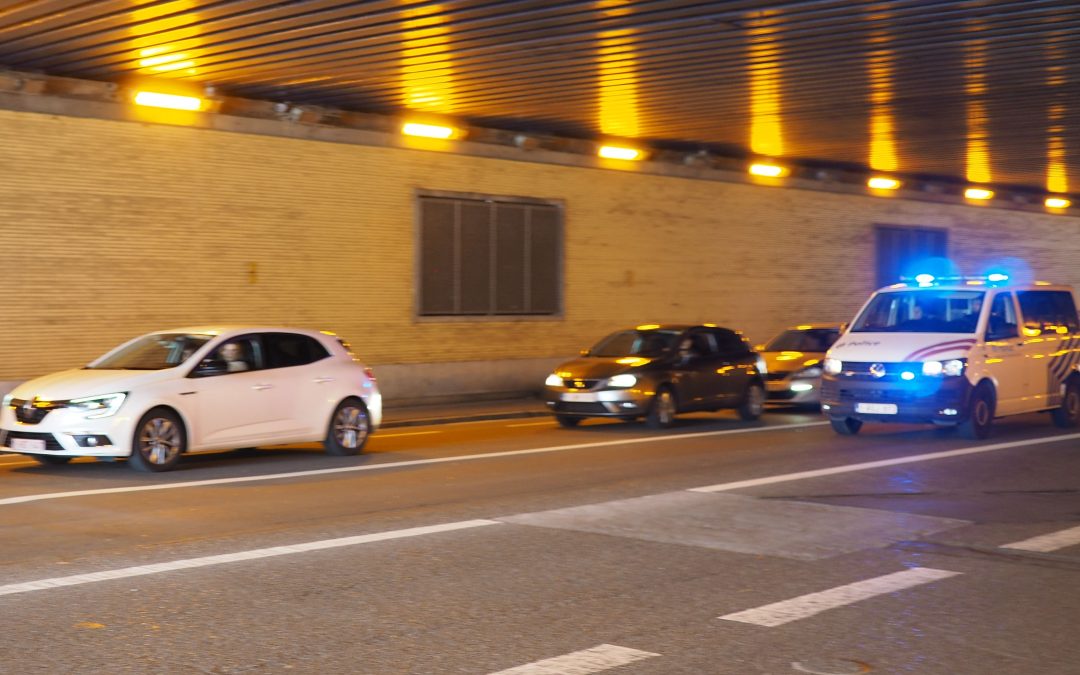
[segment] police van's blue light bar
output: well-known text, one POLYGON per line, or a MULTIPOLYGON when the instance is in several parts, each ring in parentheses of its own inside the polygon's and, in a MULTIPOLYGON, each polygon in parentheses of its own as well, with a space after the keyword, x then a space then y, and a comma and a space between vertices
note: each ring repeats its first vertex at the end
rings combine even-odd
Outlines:
POLYGON ((1008 274, 998 272, 989 274, 985 276, 937 276, 927 273, 923 273, 910 277, 900 277, 901 282, 909 282, 913 281, 921 287, 950 283, 982 283, 1001 284, 1009 281, 1010 277, 1008 274))
POLYGON ((993 283, 997 283, 1004 282, 1009 280, 1009 275, 1002 273, 992 273, 987 276, 987 281, 993 283))

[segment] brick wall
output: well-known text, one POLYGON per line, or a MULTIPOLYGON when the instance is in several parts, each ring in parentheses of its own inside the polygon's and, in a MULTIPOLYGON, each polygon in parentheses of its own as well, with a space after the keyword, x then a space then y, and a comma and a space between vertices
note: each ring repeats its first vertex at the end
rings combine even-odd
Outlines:
POLYGON ((1005 254, 1029 259, 1039 278, 1080 285, 1078 219, 1053 215, 706 180, 240 133, 0 110, 0 249, 2 256, 0 380, 17 380, 84 363, 124 339, 154 329, 215 322, 282 324, 334 330, 348 338, 369 364, 416 364, 550 358, 572 354, 609 330, 645 321, 711 321, 740 328, 755 342, 794 322, 848 320, 874 284, 873 223, 948 227, 952 254, 965 270, 1005 254), (452 322, 414 320, 414 198, 417 189, 528 196, 565 203, 565 316, 555 320, 452 322))

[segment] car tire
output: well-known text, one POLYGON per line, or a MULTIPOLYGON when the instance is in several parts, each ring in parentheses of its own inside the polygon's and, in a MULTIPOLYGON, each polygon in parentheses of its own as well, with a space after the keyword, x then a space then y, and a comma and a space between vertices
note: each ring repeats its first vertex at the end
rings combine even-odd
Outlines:
POLYGON ((663 429, 670 428, 674 423, 677 412, 677 400, 673 391, 670 387, 664 386, 658 389, 646 417, 646 425, 653 429, 663 429))
POLYGON ((989 437, 993 423, 996 405, 995 394, 992 385, 985 382, 978 385, 972 394, 969 410, 968 418, 959 425, 959 430, 964 437, 971 440, 981 440, 989 437))
POLYGON ((1080 377, 1074 376, 1066 385, 1065 391, 1061 406, 1053 410, 1051 414, 1054 424, 1061 428, 1074 428, 1080 425, 1080 377))
POLYGON ((67 464, 74 458, 70 456, 46 455, 32 455, 32 458, 42 465, 51 466, 58 466, 67 464))
POLYGON ((350 456, 359 454, 362 450, 370 436, 371 430, 370 416, 363 401, 358 398, 350 397, 338 404, 331 418, 323 444, 325 452, 330 455, 339 456, 350 456))
POLYGON ((146 413, 137 424, 132 443, 132 451, 128 460, 131 467, 142 472, 161 472, 173 469, 179 461, 180 457, 186 450, 186 432, 178 415, 171 410, 164 408, 157 408, 146 413))
POLYGON ((579 425, 583 418, 573 416, 561 415, 556 415, 556 421, 561 427, 568 428, 573 428, 579 425))
POLYGON ((849 436, 858 434, 863 425, 863 421, 850 417, 830 417, 829 421, 833 431, 840 435, 849 436))
POLYGON ((759 419, 764 411, 764 404, 766 395, 764 389, 760 383, 752 382, 747 388, 742 402, 737 409, 739 417, 744 421, 753 421, 759 419))

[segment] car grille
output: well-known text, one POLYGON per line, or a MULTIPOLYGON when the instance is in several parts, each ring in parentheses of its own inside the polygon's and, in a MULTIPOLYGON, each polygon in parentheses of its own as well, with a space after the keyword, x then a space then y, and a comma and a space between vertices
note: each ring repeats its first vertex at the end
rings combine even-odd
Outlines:
POLYGON ((26 424, 37 424, 41 422, 51 410, 65 407, 66 402, 55 401, 43 405, 39 402, 28 409, 23 406, 29 401, 18 399, 13 399, 10 404, 14 409, 17 421, 26 424))
POLYGON ((887 362, 848 362, 844 361, 841 374, 837 377, 853 380, 879 382, 902 382, 900 375, 904 370, 921 373, 922 363, 887 362), (886 374, 882 377, 876 377, 870 373, 870 368, 876 363, 884 367, 886 374))
POLYGON ((41 440, 45 440, 45 449, 51 451, 63 451, 64 449, 56 439, 53 434, 47 433, 26 432, 18 431, 0 431, 0 446, 10 446, 11 440, 16 439, 41 440))
POLYGON ((554 411, 558 413, 589 414, 608 414, 608 410, 602 403, 594 402, 567 402, 559 401, 554 407, 554 411))
POLYGON ((574 390, 585 390, 594 388, 599 384, 600 380, 596 379, 564 379, 564 385, 567 389, 574 390))

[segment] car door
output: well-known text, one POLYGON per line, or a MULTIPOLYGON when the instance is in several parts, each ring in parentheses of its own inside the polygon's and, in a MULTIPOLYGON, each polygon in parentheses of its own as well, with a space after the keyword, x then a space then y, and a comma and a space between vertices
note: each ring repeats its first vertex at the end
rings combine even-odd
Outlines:
POLYGON ((1026 395, 1029 364, 1024 352, 1024 342, 1021 338, 1013 292, 999 292, 994 296, 986 323, 984 345, 985 352, 983 361, 986 372, 994 381, 997 389, 997 413, 1005 415, 1023 410, 1026 395))
POLYGON ((328 350, 316 338, 300 333, 275 332, 263 334, 269 375, 268 379, 281 393, 282 414, 276 428, 283 433, 308 437, 318 437, 325 432, 324 426, 338 400, 338 372, 328 350))
POLYGON ((715 343, 711 336, 697 329, 690 329, 680 337, 678 343, 680 347, 673 369, 672 378, 675 384, 680 410, 685 411, 705 409, 713 405, 715 370, 713 363, 716 357, 715 343), (683 344, 688 344, 689 349, 682 349, 683 344))
POLYGON ((718 357, 715 362, 716 374, 717 400, 724 406, 734 406, 741 402, 754 371, 755 358, 749 346, 741 336, 731 330, 722 328, 715 328, 711 330, 718 346, 718 357))
POLYGON ((1063 290, 1018 290, 1017 295, 1022 329, 1026 382, 1026 410, 1040 410, 1060 404, 1061 385, 1065 378, 1073 361, 1073 350, 1074 338, 1080 333, 1074 300, 1071 292, 1063 290))
POLYGON ((282 413, 279 393, 268 380, 260 339, 253 334, 227 339, 197 365, 189 376, 191 383, 182 395, 194 399, 194 406, 197 412, 192 421, 193 446, 199 449, 238 447, 271 440, 273 424, 282 413))

